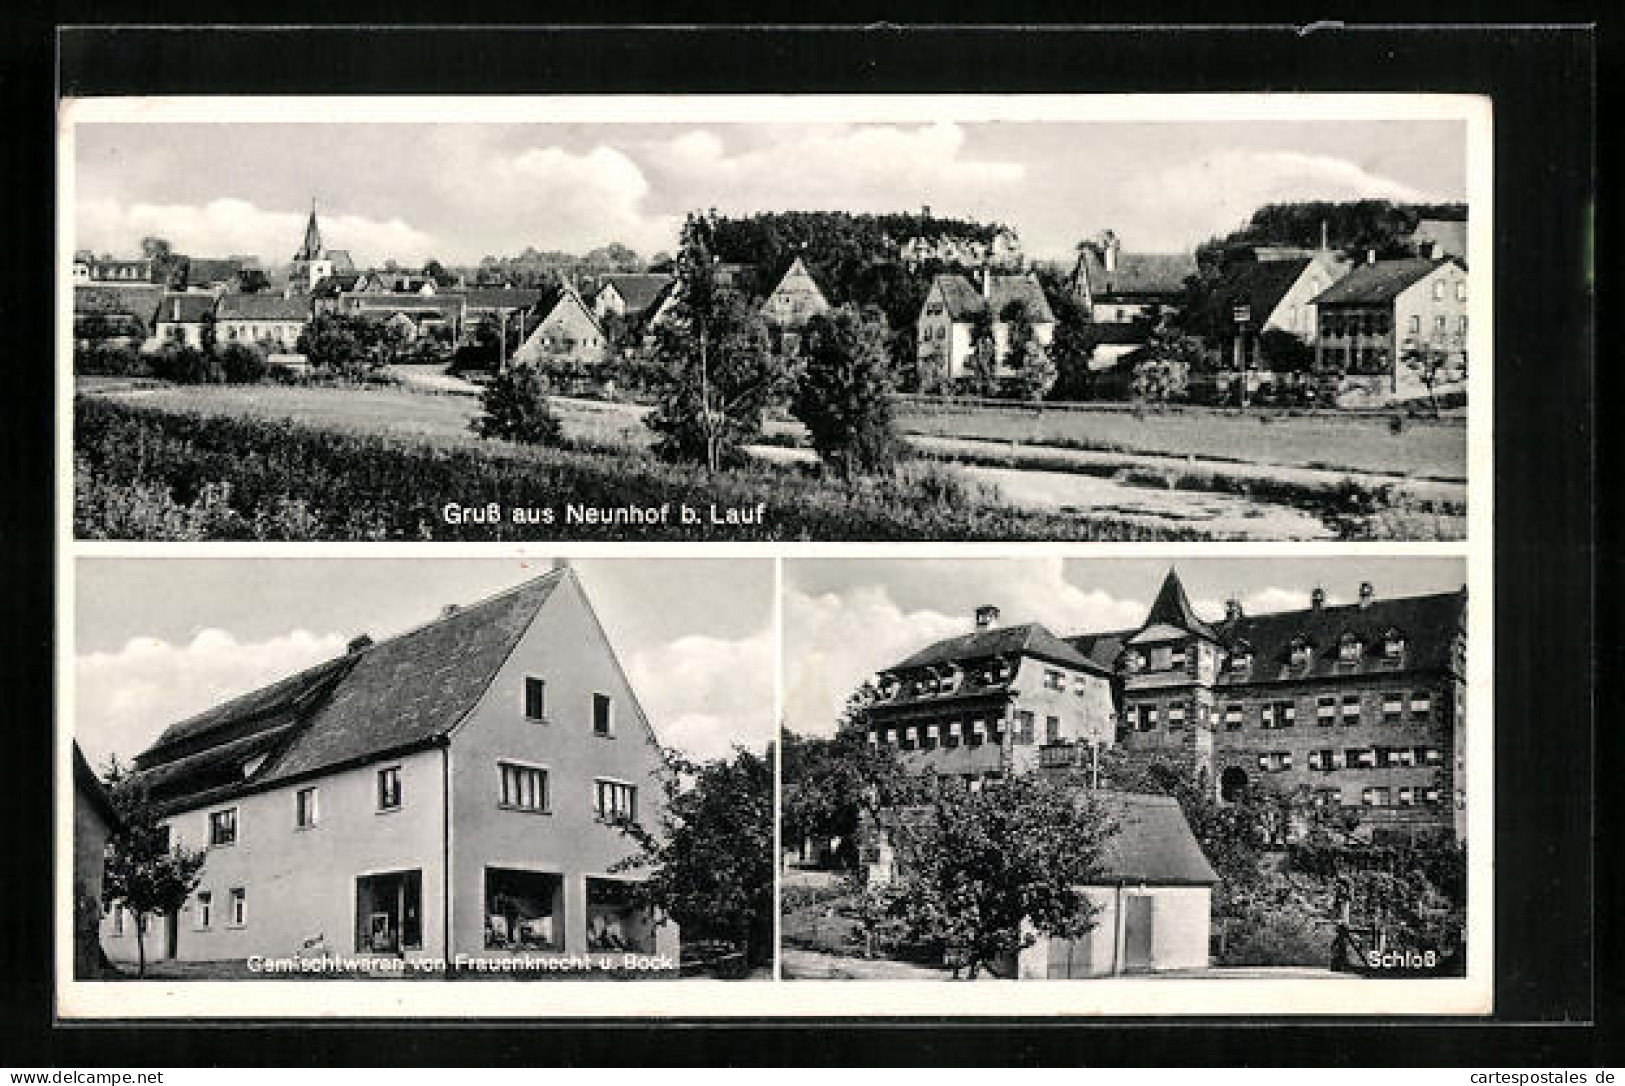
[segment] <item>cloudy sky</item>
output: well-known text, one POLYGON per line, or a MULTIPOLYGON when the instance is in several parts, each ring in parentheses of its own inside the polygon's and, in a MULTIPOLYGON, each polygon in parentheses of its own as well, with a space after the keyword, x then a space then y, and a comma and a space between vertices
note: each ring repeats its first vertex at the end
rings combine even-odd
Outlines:
MULTIPOLYGON (((551 562, 460 559, 273 560, 265 559, 80 559, 76 592, 76 737, 94 766, 116 751, 125 760, 147 747, 168 724, 343 652, 349 639, 364 632, 378 639, 433 619, 447 602, 471 603, 548 571, 551 562)), ((773 699, 772 562, 661 559, 577 561, 573 564, 663 744, 696 756, 723 756, 735 742, 759 750, 771 739, 773 699)))
POLYGON ((1381 198, 1430 201, 1465 199, 1465 125, 1458 121, 1336 121, 1225 122, 635 123, 81 123, 75 128, 76 247, 119 254, 136 252, 143 235, 158 234, 192 255, 252 254, 271 264, 285 263, 297 248, 312 198, 319 202, 326 244, 349 250, 359 264, 478 261, 481 256, 519 253, 527 246, 578 252, 619 240, 645 256, 673 248, 684 211, 711 206, 731 215, 766 210, 912 211, 927 203, 935 213, 1004 222, 1018 231, 1030 256, 1064 258, 1079 240, 1110 226, 1131 250, 1172 253, 1236 227, 1260 204, 1278 200, 1381 198))
POLYGON ((1255 559, 1110 559, 794 560, 785 562, 785 722, 790 729, 805 734, 831 734, 841 705, 864 680, 932 642, 971 631, 975 607, 994 603, 1007 626, 1038 621, 1060 636, 1134 628, 1141 623, 1170 565, 1175 565, 1199 616, 1222 619, 1227 598, 1238 597, 1249 614, 1303 608, 1316 584, 1324 587, 1330 603, 1354 602, 1361 581, 1371 581, 1380 596, 1393 597, 1459 590, 1465 580, 1464 562, 1454 558, 1267 558, 1255 559))

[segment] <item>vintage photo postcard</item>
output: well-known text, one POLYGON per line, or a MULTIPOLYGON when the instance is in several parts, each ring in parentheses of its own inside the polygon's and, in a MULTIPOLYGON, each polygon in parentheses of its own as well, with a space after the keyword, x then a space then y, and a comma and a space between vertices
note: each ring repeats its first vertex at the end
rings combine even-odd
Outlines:
POLYGON ((329 992, 350 990, 349 1014, 398 1006, 368 982, 459 980, 457 1001, 436 1003, 441 1012, 478 1013, 471 987, 497 985, 489 1001, 542 1017, 579 998, 546 989, 598 981, 698 983, 771 978, 773 966, 774 563, 709 560, 277 559, 270 558, 83 558, 74 564, 76 616, 71 675, 72 842, 60 939, 64 1017, 183 1014, 304 1013, 329 992), (232 992, 270 984, 269 1001, 232 992), (289 984, 311 988, 290 1001, 289 984))
MULTIPOLYGON (((1319 1004, 1319 985, 1335 986, 1346 1011, 1376 1002, 1360 984, 1385 982, 1382 1008, 1485 1009, 1489 846, 1484 803, 1489 732, 1464 560, 1453 557, 1339 557, 1212 558, 794 559, 785 561, 785 708, 781 837, 783 977, 808 982, 1064 981, 1138 980, 1176 1006, 1195 980, 1212 992, 1255 985, 1319 1004)), ((1097 985, 1087 991, 1108 1003, 1117 993, 1097 985)))
POLYGON ((1472 500, 1487 509, 1491 289, 1490 102, 1482 97, 1416 95, 1097 96, 394 99, 65 99, 60 112, 59 256, 63 462, 72 463, 72 530, 84 540, 1072 541, 1335 540, 1462 541, 1472 500))

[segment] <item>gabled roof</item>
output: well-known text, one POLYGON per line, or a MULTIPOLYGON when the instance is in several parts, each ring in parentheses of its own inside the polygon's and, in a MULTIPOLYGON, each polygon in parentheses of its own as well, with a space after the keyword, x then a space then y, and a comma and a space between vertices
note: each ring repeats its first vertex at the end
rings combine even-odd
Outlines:
POLYGON ((1054 635, 1041 624, 1030 623, 1014 626, 991 628, 939 641, 885 670, 898 672, 951 662, 958 663, 999 656, 1031 656, 1080 670, 1108 674, 1106 670, 1054 635))
POLYGON ((1313 261, 1306 257, 1231 264, 1210 293, 1210 315, 1216 325, 1230 324, 1235 307, 1245 306, 1250 309, 1250 321, 1258 326, 1268 319, 1313 261))
POLYGON ((673 276, 665 273, 624 273, 605 275, 599 290, 612 285, 623 300, 628 313, 641 314, 657 302, 666 288, 673 280, 673 276))
POLYGON ((1359 265, 1311 301, 1316 305, 1351 304, 1378 304, 1390 302, 1406 289, 1431 274, 1450 260, 1446 258, 1434 260, 1419 258, 1393 259, 1359 265))
POLYGON ((1140 630, 1129 639, 1130 643, 1145 640, 1161 640, 1165 631, 1193 633, 1217 642, 1219 637, 1215 630, 1196 615, 1175 569, 1170 568, 1140 630))
POLYGON ((120 828, 122 822, 108 794, 106 787, 90 766, 77 742, 73 741, 72 752, 75 795, 100 815, 109 828, 115 831, 120 828))
POLYGON ((1195 837, 1176 798, 1172 796, 1093 789, 1079 793, 1080 803, 1093 798, 1117 826, 1117 832, 1108 838, 1101 853, 1102 881, 1170 885, 1209 885, 1220 881, 1195 837))
POLYGON ((442 316, 453 317, 461 315, 465 303, 461 294, 432 295, 399 294, 387 292, 361 292, 347 295, 356 312, 383 313, 414 313, 439 312, 442 316))
POLYGON ((137 317, 144 323, 150 322, 162 291, 156 284, 74 284, 74 310, 77 315, 102 314, 125 314, 137 317))
POLYGON ((213 310, 216 303, 215 295, 206 293, 166 293, 158 301, 155 313, 155 323, 201 323, 213 310))
POLYGON ((1194 254, 1152 254, 1117 252, 1113 270, 1107 270, 1099 253, 1091 250, 1083 254, 1081 268, 1091 293, 1097 297, 1115 295, 1176 295, 1183 292, 1185 280, 1198 271, 1194 254))
POLYGON ((355 291, 358 281, 364 277, 362 273, 347 272, 349 273, 338 273, 324 277, 312 288, 311 294, 316 297, 333 297, 339 294, 355 291))
MULTIPOLYGON (((993 315, 997 318, 1011 301, 1021 301, 1027 306, 1030 320, 1036 324, 1053 323, 1055 319, 1041 286, 1031 273, 1016 274, 996 274, 991 276, 990 289, 993 315)), ((989 301, 964 276, 955 274, 939 274, 933 279, 934 286, 940 287, 945 307, 953 321, 965 321, 987 309, 989 301)))
POLYGON ((284 297, 278 293, 268 291, 257 293, 228 293, 220 296, 216 315, 218 320, 274 320, 279 321, 310 320, 311 313, 308 299, 302 296, 284 297))
POLYGON ((154 787, 154 796, 172 810, 186 809, 232 795, 439 743, 471 711, 568 570, 558 570, 396 636, 366 646, 235 699, 172 726, 137 760, 138 780, 154 787), (263 754, 265 763, 245 778, 242 765, 263 754))
MULTIPOLYGON (((1463 620, 1466 603, 1465 593, 1459 591, 1432 595, 1373 600, 1363 607, 1358 603, 1242 617, 1216 626, 1222 643, 1229 647, 1245 642, 1254 655, 1249 681, 1303 677, 1303 669, 1288 667, 1293 639, 1303 637, 1315 648, 1309 675, 1326 676, 1363 672, 1368 668, 1380 671, 1385 638, 1390 629, 1402 634, 1406 644, 1403 666, 1406 671, 1442 672, 1451 669, 1454 640, 1463 620), (1338 646, 1344 634, 1352 634, 1364 645, 1358 667, 1339 662, 1338 646)), ((1225 672, 1220 681, 1243 681, 1225 672)))

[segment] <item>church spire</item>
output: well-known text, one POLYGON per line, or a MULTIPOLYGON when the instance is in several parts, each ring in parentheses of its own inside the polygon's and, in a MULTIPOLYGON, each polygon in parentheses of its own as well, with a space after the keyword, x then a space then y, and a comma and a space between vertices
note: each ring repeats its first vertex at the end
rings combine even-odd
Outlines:
POLYGON ((1171 566, 1146 619, 1146 627, 1161 624, 1184 630, 1217 641, 1218 637, 1209 625, 1201 620, 1196 614, 1175 569, 1171 566))
POLYGON ((295 260, 314 260, 319 258, 322 250, 322 243, 317 219, 316 202, 313 196, 310 214, 305 231, 303 244, 301 249, 295 256, 295 260))

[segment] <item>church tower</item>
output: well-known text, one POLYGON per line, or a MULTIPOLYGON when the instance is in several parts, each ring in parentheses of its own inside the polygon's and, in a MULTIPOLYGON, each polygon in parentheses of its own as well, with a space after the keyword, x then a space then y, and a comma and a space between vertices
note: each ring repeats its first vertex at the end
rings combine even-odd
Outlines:
POLYGON ((351 270, 351 262, 346 252, 324 249, 317 215, 316 202, 313 197, 301 247, 293 256, 289 279, 290 290, 299 293, 308 293, 324 279, 336 273, 351 270))

